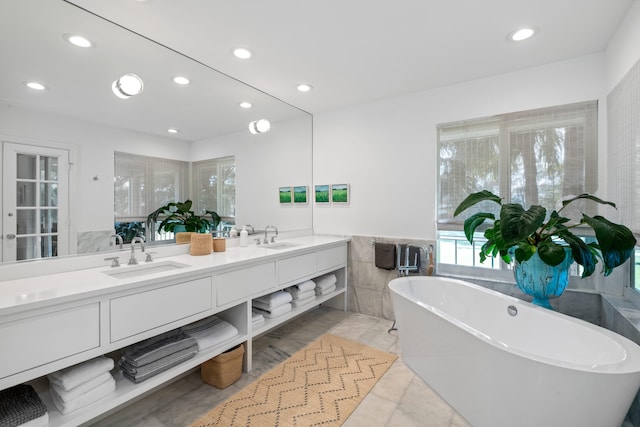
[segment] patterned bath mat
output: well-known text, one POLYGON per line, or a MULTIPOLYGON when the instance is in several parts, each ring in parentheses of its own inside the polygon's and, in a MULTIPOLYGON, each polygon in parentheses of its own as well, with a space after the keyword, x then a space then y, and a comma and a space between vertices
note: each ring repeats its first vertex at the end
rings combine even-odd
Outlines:
POLYGON ((340 426, 348 417, 397 358, 397 356, 365 345, 329 334, 325 334, 293 355, 288 359, 264 374, 248 386, 225 401, 191 425, 191 427, 234 426, 252 427, 329 426, 340 426))

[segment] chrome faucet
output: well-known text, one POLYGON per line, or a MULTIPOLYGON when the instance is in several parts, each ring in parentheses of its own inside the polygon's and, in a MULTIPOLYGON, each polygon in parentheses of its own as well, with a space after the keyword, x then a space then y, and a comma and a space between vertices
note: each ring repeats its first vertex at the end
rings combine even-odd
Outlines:
POLYGON ((274 243, 275 241, 275 237, 279 236, 278 235, 278 230, 275 226, 271 225, 267 225, 269 226, 266 226, 264 232, 265 232, 263 244, 267 244, 269 243, 268 238, 268 231, 269 229, 273 229, 275 232, 275 236, 272 236, 271 239, 271 243, 274 243))
POLYGON ((137 236, 132 239, 131 244, 131 256, 128 265, 135 265, 139 264, 135 256, 135 243, 140 243, 142 253, 143 252, 145 252, 144 240, 140 237, 137 236))
POLYGON ((115 238, 115 243, 118 245, 120 250, 124 249, 123 248, 123 240, 121 236, 117 234, 114 234, 110 236, 110 241, 109 245, 112 246, 114 245, 114 240, 115 238))

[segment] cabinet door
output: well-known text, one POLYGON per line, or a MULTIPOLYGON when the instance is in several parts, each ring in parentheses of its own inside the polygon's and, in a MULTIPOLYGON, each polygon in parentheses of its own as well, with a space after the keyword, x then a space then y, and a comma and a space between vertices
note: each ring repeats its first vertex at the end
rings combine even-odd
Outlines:
POLYGON ((249 267, 242 269, 219 274, 214 279, 216 285, 217 299, 217 305, 222 306, 229 303, 249 298, 254 295, 261 293, 265 293, 276 285, 275 262, 270 262, 249 267))
POLYGON ((317 252, 309 253, 308 254, 300 255, 280 260, 278 267, 278 280, 279 284, 286 284, 315 274, 317 270, 317 252))
POLYGON ((110 327, 111 343, 143 332, 148 331, 181 319, 207 311, 212 309, 212 283, 211 276, 199 279, 180 283, 117 298, 110 299, 110 327))
POLYGON ((344 266, 347 264, 347 248, 346 244, 341 246, 337 247, 318 251, 318 272, 320 273, 344 266))
POLYGON ((0 378, 2 378, 98 347, 100 343, 100 331, 99 327, 100 315, 99 302, 67 309, 0 324, 0 343, 2 343, 2 363, 0 363, 0 378))

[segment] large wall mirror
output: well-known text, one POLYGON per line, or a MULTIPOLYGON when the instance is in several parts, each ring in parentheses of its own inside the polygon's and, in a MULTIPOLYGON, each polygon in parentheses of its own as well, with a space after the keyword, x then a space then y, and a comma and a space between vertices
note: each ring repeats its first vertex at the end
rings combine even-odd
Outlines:
POLYGON ((312 230, 312 203, 283 206, 279 203, 278 188, 284 186, 312 186, 312 119, 311 115, 219 72, 63 0, 6 0, 0 15, 0 53, 2 60, 0 87, 0 140, 2 144, 2 262, 15 260, 18 246, 37 245, 37 256, 76 254, 107 250, 114 223, 114 153, 120 152, 196 163, 208 159, 233 157, 235 161, 236 221, 238 225, 251 224, 257 229, 273 224, 283 231, 312 230), (144 82, 144 92, 127 100, 114 96, 111 83, 128 72, 138 75, 144 82), (266 118, 272 123, 270 132, 257 135, 249 133, 249 122, 266 118), (68 35, 85 36, 93 44, 85 49, 68 43, 68 35), (172 82, 175 76, 189 77, 190 84, 181 86, 172 82), (27 87, 29 81, 43 84, 44 91, 27 87), (252 108, 240 108, 240 102, 251 102, 252 108), (179 133, 168 133, 169 128, 178 129, 179 133))

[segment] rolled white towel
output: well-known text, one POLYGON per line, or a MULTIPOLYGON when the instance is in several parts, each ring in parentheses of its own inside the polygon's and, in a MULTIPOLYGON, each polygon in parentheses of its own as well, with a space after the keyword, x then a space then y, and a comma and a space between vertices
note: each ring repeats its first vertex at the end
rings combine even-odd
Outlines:
POLYGON ((50 382, 50 389, 57 394, 61 401, 68 402, 73 400, 92 390, 93 389, 112 378, 111 372, 104 372, 98 376, 71 389, 65 390, 56 383, 50 382))
POLYGON ((274 308, 288 303, 292 301, 293 297, 289 292, 283 291, 277 291, 267 295, 257 298, 253 300, 253 305, 264 310, 270 310, 274 308))
POLYGON ((49 381, 55 384, 61 388, 67 391, 104 373, 109 371, 114 368, 114 361, 108 357, 101 356, 52 373, 48 375, 49 381))
POLYGON ((335 274, 330 274, 314 279, 313 279, 316 284, 316 288, 315 289, 317 294, 318 289, 319 290, 323 290, 330 287, 335 284, 336 284, 337 280, 335 274))
POLYGON ((116 382, 113 377, 109 380, 108 380, 92 390, 73 400, 68 402, 63 402, 57 394, 53 390, 51 393, 52 400, 57 409, 63 414, 67 414, 71 412, 89 405, 108 395, 116 390, 116 382))
POLYGON ((327 295, 335 291, 337 287, 336 286, 335 284, 334 284, 329 287, 324 289, 316 289, 316 295, 318 296, 322 296, 327 295))

